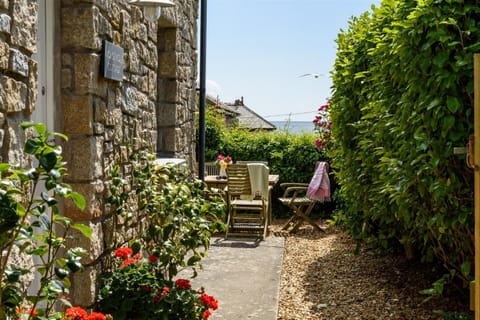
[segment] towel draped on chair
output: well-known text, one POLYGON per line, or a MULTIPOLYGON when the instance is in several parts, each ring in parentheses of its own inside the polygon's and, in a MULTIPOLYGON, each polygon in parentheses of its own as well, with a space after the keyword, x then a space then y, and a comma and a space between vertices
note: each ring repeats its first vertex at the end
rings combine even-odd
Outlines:
POLYGON ((249 174, 252 194, 252 200, 256 196, 261 196, 264 200, 268 200, 268 193, 269 181, 268 183, 269 168, 265 164, 259 163, 248 163, 247 166, 249 174))
POLYGON ((307 195, 311 198, 320 202, 330 201, 331 192, 330 189, 330 181, 328 175, 328 164, 325 162, 319 162, 314 174, 309 184, 307 191, 307 195))

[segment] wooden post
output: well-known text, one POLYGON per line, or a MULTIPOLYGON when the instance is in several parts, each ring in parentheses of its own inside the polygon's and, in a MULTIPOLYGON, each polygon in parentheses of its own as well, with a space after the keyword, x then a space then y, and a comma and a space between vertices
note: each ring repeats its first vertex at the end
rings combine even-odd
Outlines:
POLYGON ((475 54, 474 57, 474 155, 473 159, 474 171, 474 213, 475 225, 474 223, 475 233, 475 292, 474 296, 475 302, 475 320, 480 320, 480 169, 479 171, 480 166, 479 162, 480 158, 480 54, 475 54))

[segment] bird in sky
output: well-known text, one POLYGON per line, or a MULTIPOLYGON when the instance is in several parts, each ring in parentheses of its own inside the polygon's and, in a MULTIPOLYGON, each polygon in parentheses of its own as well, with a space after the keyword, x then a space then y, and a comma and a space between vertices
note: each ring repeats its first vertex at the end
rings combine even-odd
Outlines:
POLYGON ((319 78, 320 76, 324 76, 324 74, 312 73, 308 73, 306 74, 301 75, 298 77, 305 77, 310 76, 315 78, 319 78))

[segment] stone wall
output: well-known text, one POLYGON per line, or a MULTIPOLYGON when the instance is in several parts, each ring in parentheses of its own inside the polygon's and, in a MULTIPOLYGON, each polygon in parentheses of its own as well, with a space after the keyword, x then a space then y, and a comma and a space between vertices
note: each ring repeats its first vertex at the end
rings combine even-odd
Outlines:
POLYGON ((188 164, 193 167, 195 157, 195 120, 197 61, 197 35, 198 1, 178 0, 177 4, 181 11, 166 10, 159 21, 158 44, 158 50, 159 68, 158 77, 159 111, 157 119, 158 123, 158 150, 160 155, 187 159, 188 164), (172 25, 172 21, 177 22, 172 25))
POLYGON ((145 146, 156 150, 160 156, 185 158, 189 164, 193 164, 196 62, 196 29, 198 1, 178 0, 174 8, 164 9, 159 22, 147 22, 140 8, 128 5, 127 1, 99 1, 63 0, 60 10, 61 32, 60 42, 61 52, 61 97, 63 113, 63 132, 71 138, 64 148, 70 172, 66 182, 87 198, 87 209, 83 211, 76 210, 69 202, 65 204, 67 214, 75 220, 87 223, 95 231, 91 242, 75 243, 88 249, 89 255, 85 260, 87 271, 75 276, 72 293, 75 303, 85 306, 93 304, 97 283, 97 278, 108 252, 134 234, 133 229, 137 221, 131 221, 129 226, 115 220, 115 215, 106 200, 108 195, 112 168, 119 165, 121 174, 129 179, 132 167, 127 160, 145 146), (103 39, 107 40, 124 49, 124 73, 122 82, 105 79, 99 74, 103 39))
POLYGON ((28 120, 35 106, 37 91, 36 81, 37 77, 37 62, 31 58, 36 48, 36 34, 37 4, 35 0, 0 0, 0 162, 23 163, 22 151, 24 140, 24 132, 18 125, 23 121, 28 120))
MULTIPOLYGON (((164 9, 159 22, 147 22, 142 9, 128 4, 128 0, 55 0, 55 62, 55 130, 67 135, 70 139, 64 146, 64 156, 69 171, 65 181, 86 198, 87 208, 81 212, 69 202, 64 203, 65 214, 75 220, 89 225, 94 232, 91 241, 81 238, 74 245, 86 247, 88 254, 84 261, 87 266, 86 271, 75 276, 71 293, 74 303, 84 306, 92 305, 97 291, 98 275, 114 246, 134 235, 133 225, 120 224, 118 228, 114 228, 114 215, 107 201, 111 179, 111 169, 117 165, 128 180, 132 169, 128 162, 129 158, 143 148, 151 148, 161 156, 184 158, 191 167, 195 158, 195 95, 198 0, 174 0, 176 7, 164 9), (124 49, 123 81, 106 80, 100 73, 102 47, 104 39, 124 49), (123 233, 117 230, 128 230, 123 233)), ((38 0, 0 0, 0 162, 24 162, 22 153, 24 134, 19 126, 20 122, 31 118, 37 98, 38 65, 33 58, 37 42, 38 0)))

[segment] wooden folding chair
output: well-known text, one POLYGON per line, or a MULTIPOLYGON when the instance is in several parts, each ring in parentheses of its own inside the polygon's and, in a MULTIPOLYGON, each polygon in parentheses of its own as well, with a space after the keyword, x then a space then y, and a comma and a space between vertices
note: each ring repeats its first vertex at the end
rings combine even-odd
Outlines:
MULTIPOLYGON (((325 231, 309 217, 313 208, 318 200, 315 199, 307 195, 309 184, 305 183, 282 183, 280 186, 285 189, 283 196, 277 199, 283 204, 290 208, 294 214, 281 229, 284 230, 290 230, 289 232, 293 233, 297 231, 300 226, 304 221, 308 223, 318 230, 322 232, 325 231)), ((315 171, 317 170, 320 163, 317 163, 315 171)), ((328 167, 328 164, 324 163, 328 167)), ((324 199, 320 200, 324 202, 324 199)))
MULTIPOLYGON (((247 164, 232 164, 227 167, 227 187, 228 209, 227 229, 225 237, 233 235, 240 236, 249 236, 253 235, 260 236, 264 239, 267 235, 268 221, 267 217, 268 209, 268 195, 261 194, 256 196, 252 194, 250 178, 247 164)), ((268 178, 266 182, 268 185, 268 178)))

